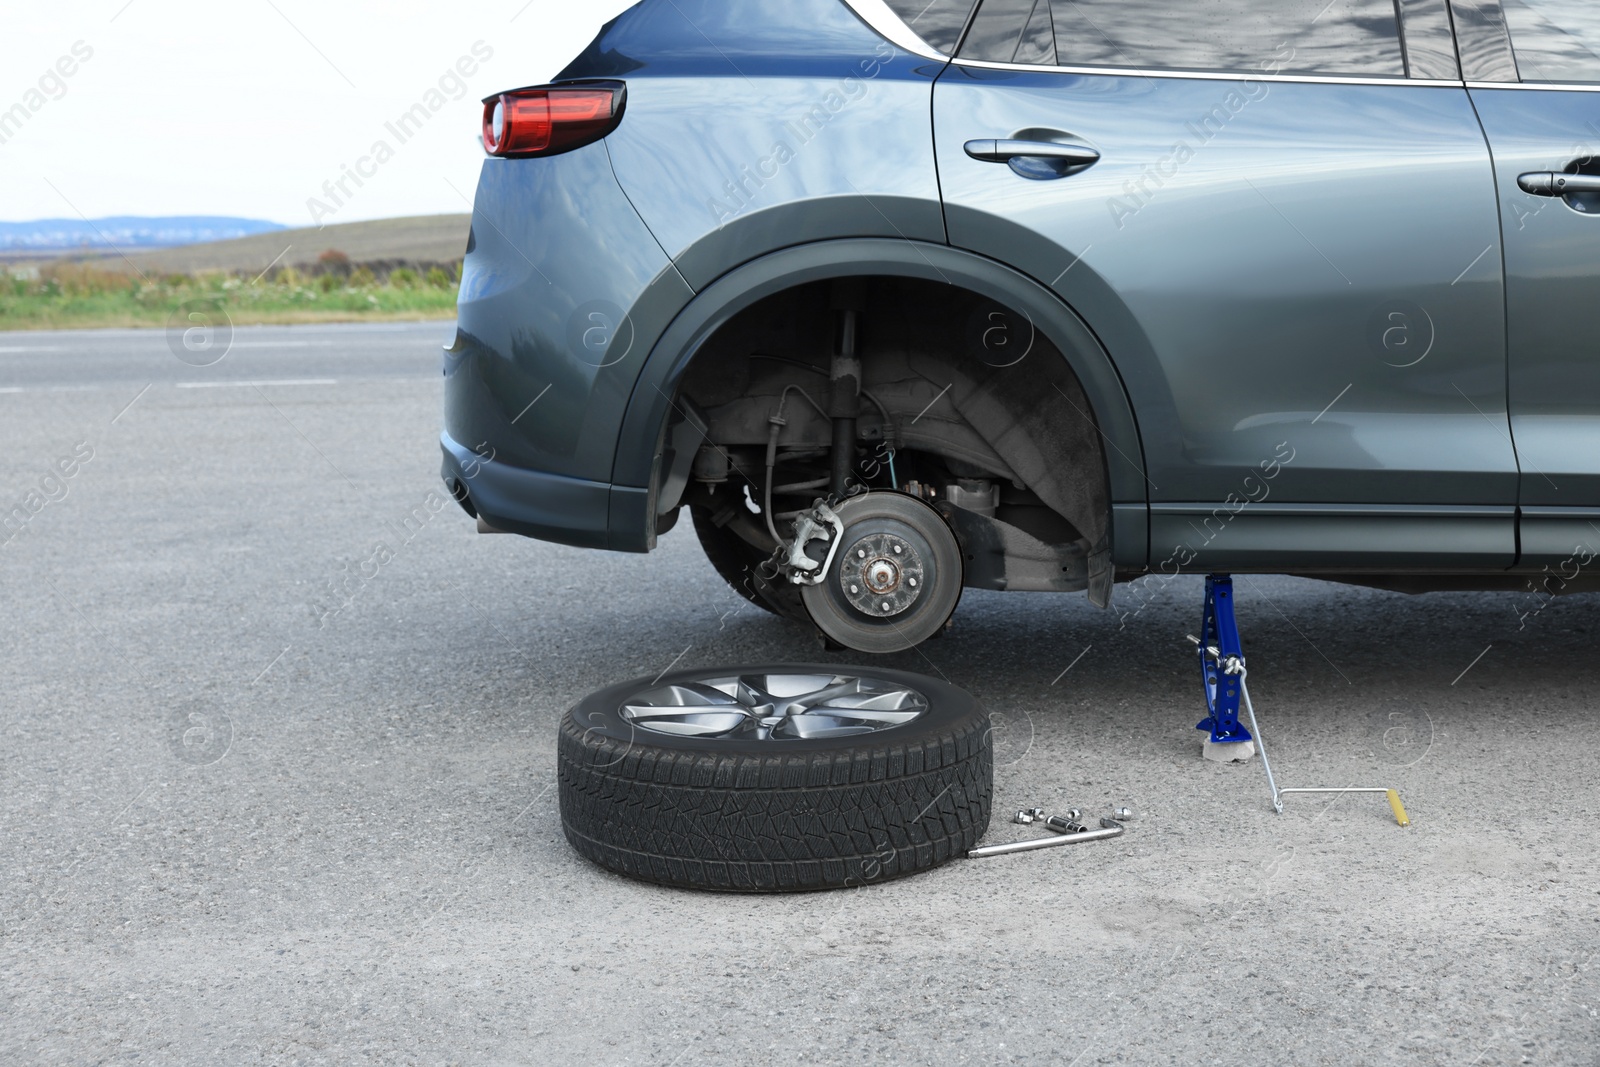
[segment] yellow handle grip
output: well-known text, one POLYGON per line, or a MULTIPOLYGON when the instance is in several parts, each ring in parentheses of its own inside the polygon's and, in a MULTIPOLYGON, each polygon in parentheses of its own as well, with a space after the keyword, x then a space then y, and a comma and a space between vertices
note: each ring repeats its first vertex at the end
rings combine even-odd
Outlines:
POLYGON ((1408 827, 1411 822, 1396 789, 1387 789, 1386 795, 1399 827, 1408 827))

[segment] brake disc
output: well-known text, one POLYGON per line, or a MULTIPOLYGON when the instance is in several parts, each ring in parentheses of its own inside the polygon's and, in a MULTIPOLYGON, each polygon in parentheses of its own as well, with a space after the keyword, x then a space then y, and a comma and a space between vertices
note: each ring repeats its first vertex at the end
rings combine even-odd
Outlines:
POLYGON ((964 575, 961 550, 952 529, 937 511, 908 494, 878 491, 850 498, 833 510, 844 529, 819 581, 801 586, 802 601, 814 622, 828 637, 849 648, 868 653, 890 653, 912 648, 934 635, 948 622, 960 599, 964 575))

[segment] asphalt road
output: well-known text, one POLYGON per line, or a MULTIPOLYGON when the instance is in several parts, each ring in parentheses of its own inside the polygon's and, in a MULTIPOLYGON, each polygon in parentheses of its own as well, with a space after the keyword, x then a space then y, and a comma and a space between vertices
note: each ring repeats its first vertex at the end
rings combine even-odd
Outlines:
MULTIPOLYGON (((822 653, 802 629, 760 614, 721 585, 684 528, 651 557, 610 556, 476 533, 454 508, 405 526, 437 490, 438 348, 450 326, 238 330, 228 357, 208 368, 178 361, 160 333, 0 335, 0 511, 38 490, 51 500, 0 552, 0 871, 0 1062, 707 1064, 1592 1064, 1600 1062, 1600 847, 1596 841, 1596 599, 1579 596, 1534 611, 1515 595, 1400 596, 1287 579, 1240 580, 1252 688, 1285 785, 1396 785, 1415 823, 1399 830, 1380 798, 1298 799, 1274 816, 1260 769, 1200 761, 1198 674, 1184 638, 1198 623, 1199 583, 1176 581, 1119 618, 1072 596, 969 594, 951 635, 887 663, 942 676, 979 694, 997 717, 997 809, 1137 806, 1143 817, 1118 842, 951 865, 914 879, 824 895, 753 898, 674 892, 625 881, 585 864, 562 841, 553 785, 554 730, 563 709, 605 682, 679 666, 817 659, 822 653), (345 602, 325 590, 383 544, 393 556, 345 602)), ((1030 836, 997 817, 989 841, 1030 836)))

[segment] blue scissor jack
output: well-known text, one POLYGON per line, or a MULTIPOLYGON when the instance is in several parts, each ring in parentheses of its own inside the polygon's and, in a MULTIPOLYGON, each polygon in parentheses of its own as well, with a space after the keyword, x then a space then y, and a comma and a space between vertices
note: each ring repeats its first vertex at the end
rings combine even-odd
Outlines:
POLYGON ((1204 678, 1208 717, 1197 725, 1197 729, 1209 731, 1213 743, 1239 743, 1253 741, 1253 735, 1239 720, 1245 661, 1235 616, 1232 578, 1225 575, 1211 575, 1207 577, 1201 637, 1198 641, 1200 663, 1204 678))
POLYGON ((1271 790, 1274 810, 1282 814, 1284 796, 1291 794, 1385 793, 1398 825, 1406 827, 1411 823, 1396 789, 1384 787, 1347 787, 1278 788, 1246 683, 1248 674, 1235 616, 1232 578, 1227 575, 1207 575, 1201 638, 1189 638, 1198 645, 1209 715, 1196 728, 1209 733, 1212 744, 1255 742, 1271 790), (1241 701, 1255 731, 1254 736, 1239 720, 1241 701))

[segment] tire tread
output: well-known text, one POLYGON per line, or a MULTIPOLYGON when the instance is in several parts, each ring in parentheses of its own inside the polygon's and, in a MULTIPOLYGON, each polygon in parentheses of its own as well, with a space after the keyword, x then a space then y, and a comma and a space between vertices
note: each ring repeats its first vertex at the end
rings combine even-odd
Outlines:
POLYGON ((672 752, 583 730, 570 714, 563 719, 558 746, 560 804, 565 834, 579 854, 617 873, 669 886, 743 892, 812 890, 862 885, 904 876, 939 865, 974 848, 989 824, 992 784, 988 715, 975 702, 973 711, 930 738, 910 734, 903 742, 800 754, 672 752))

